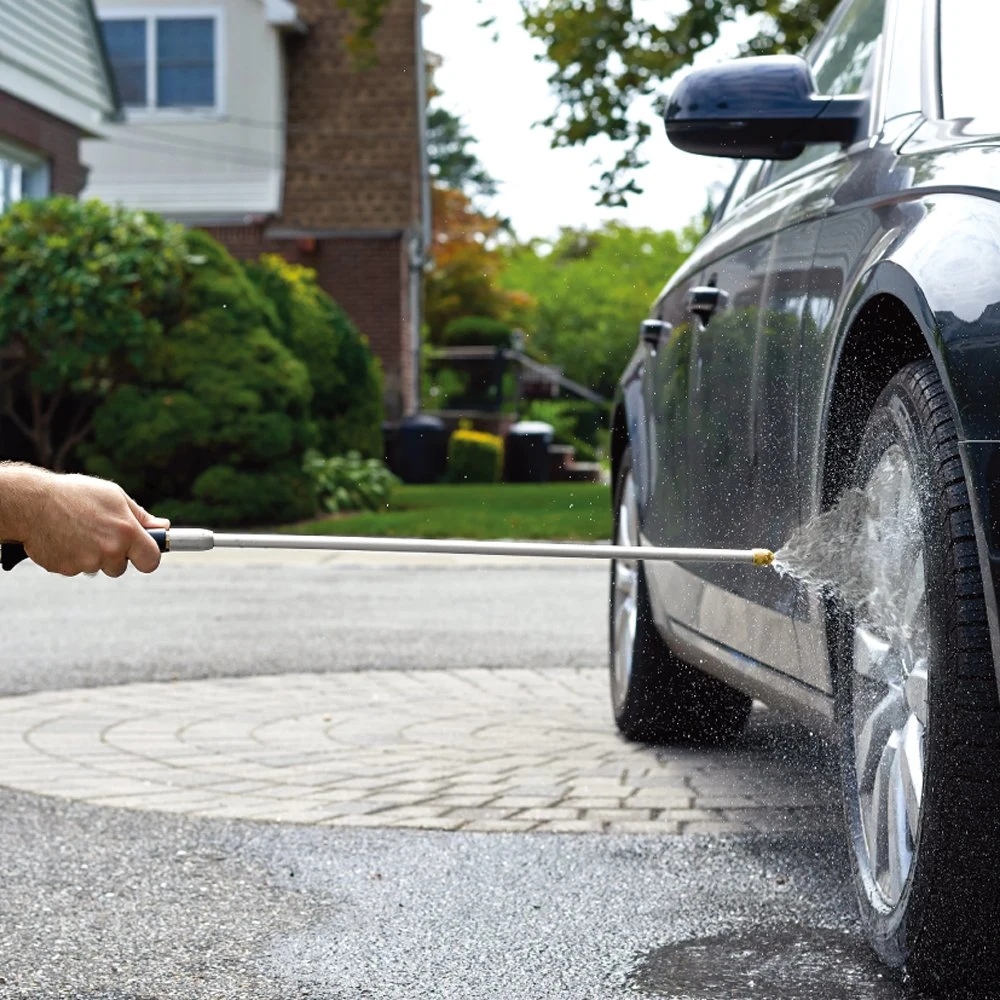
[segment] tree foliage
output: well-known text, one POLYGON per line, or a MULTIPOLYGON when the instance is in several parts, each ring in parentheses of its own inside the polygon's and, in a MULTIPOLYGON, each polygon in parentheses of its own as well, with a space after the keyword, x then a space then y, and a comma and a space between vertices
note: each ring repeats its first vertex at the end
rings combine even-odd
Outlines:
POLYGON ((443 107, 435 106, 428 113, 427 129, 428 157, 432 180, 438 186, 460 191, 472 202, 478 202, 496 195, 498 188, 497 183, 485 168, 472 148, 478 141, 468 133, 461 119, 443 107))
POLYGON ((652 131, 649 123, 628 113, 634 100, 655 94, 665 82, 718 40, 722 27, 742 16, 758 16, 757 31, 744 47, 744 53, 757 55, 801 51, 831 14, 840 0, 690 0, 683 11, 660 22, 641 15, 634 0, 522 0, 525 26, 531 35, 542 42, 552 70, 549 80, 558 106, 543 122, 554 131, 553 146, 580 145, 603 135, 621 146, 620 158, 602 174, 598 188, 602 204, 623 205, 630 193, 640 193, 633 171, 643 165, 640 150, 652 131))
POLYGON ((693 233, 682 234, 630 228, 612 222, 599 231, 565 230, 552 247, 537 241, 511 251, 501 277, 503 286, 528 293, 535 303, 525 320, 530 350, 562 368, 567 376, 610 397, 622 370, 636 346, 639 325, 668 278, 686 258, 697 236, 693 233))
POLYGON ((13 450, 44 466, 64 469, 74 447, 90 434, 95 409, 103 399, 143 368, 179 305, 183 280, 189 258, 181 227, 167 224, 161 218, 101 204, 58 197, 46 201, 22 201, 0 217, 0 412, 24 437, 13 450))
POLYGON ((530 304, 530 300, 514 288, 508 290, 500 285, 499 277, 504 262, 494 243, 503 226, 503 221, 473 209, 468 197, 459 190, 435 187, 432 191, 433 218, 434 222, 433 267, 425 282, 425 319, 432 343, 440 343, 447 324, 461 317, 470 315, 514 322, 530 304))

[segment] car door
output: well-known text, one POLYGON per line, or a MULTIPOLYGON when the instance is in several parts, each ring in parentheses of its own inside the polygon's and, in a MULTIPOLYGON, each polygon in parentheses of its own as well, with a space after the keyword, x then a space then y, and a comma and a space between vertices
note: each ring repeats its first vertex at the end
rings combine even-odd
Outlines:
MULTIPOLYGON (((704 250, 703 284, 689 294, 688 308, 696 315, 690 358, 689 414, 686 422, 689 489, 685 527, 687 544, 716 547, 780 546, 800 520, 799 437, 802 321, 808 311, 815 271, 813 262, 834 178, 845 153, 837 146, 812 146, 797 160, 771 166, 764 185, 712 233, 704 250)), ((743 568, 706 564, 666 568, 662 584, 687 593, 686 607, 694 609, 686 623, 705 636, 814 684, 822 679, 803 667, 795 619, 805 608, 801 591, 793 581, 743 568)), ((884 32, 885 0, 856 0, 841 7, 830 27, 809 55, 821 94, 861 94, 871 87, 877 71, 880 40, 884 32)))
MULTIPOLYGON (((827 360, 834 331, 845 310, 848 291, 861 276, 857 270, 877 246, 887 246, 887 234, 906 232, 921 209, 901 195, 913 185, 913 169, 901 153, 907 138, 921 121, 921 71, 924 37, 923 10, 914 10, 907 0, 896 0, 890 11, 879 99, 873 108, 875 137, 865 145, 804 174, 817 210, 823 217, 811 271, 810 293, 803 322, 799 392, 800 519, 803 523, 818 510, 823 490, 823 470, 818 462, 828 451, 822 414, 827 400, 827 360)), ((819 594, 799 584, 796 626, 800 649, 800 677, 815 686, 832 692, 828 666, 825 605, 819 594)), ((830 86, 850 87, 857 78, 857 57, 843 62, 846 68, 830 86)), ((874 69, 869 64, 867 85, 871 85, 874 69)))

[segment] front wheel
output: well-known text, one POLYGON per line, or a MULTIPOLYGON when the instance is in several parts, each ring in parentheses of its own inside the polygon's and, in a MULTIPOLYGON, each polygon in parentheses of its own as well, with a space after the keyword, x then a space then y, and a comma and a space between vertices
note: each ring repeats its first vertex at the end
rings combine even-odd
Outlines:
MULTIPOLYGON (((752 699, 680 661, 669 648, 654 623, 644 568, 640 560, 614 560, 611 565, 610 622, 610 672, 612 709, 618 729, 626 738, 648 742, 688 742, 717 743, 727 741, 741 732, 749 715, 752 699)), ((630 449, 626 451, 621 462, 615 493, 614 537, 618 545, 639 546, 638 509, 630 449)))
POLYGON ((1000 882, 1000 714, 980 568, 969 501, 947 395, 932 362, 914 362, 899 372, 883 391, 867 421, 855 467, 854 487, 862 493, 861 515, 853 549, 856 578, 844 582, 849 598, 832 609, 833 650, 846 817, 862 919, 879 957, 925 981, 954 983, 962 975, 997 976, 1000 940, 994 921, 1000 882))

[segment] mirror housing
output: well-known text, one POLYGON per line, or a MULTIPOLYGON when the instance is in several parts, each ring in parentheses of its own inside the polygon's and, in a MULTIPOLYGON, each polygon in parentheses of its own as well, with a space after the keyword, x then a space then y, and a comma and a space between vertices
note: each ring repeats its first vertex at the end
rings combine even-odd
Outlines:
POLYGON ((692 72, 680 82, 666 106, 664 117, 667 135, 672 144, 686 152, 740 159, 790 160, 800 155, 808 144, 835 142, 848 145, 863 135, 867 99, 817 96, 810 66, 799 56, 765 56, 739 59, 692 72))

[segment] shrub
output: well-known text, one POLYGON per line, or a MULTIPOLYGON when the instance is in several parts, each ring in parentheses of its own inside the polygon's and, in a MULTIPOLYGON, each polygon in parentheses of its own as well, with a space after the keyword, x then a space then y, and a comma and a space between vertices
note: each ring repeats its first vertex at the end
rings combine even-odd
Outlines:
POLYGON ((277 321, 272 332, 306 365, 312 389, 311 415, 317 431, 316 445, 323 454, 340 454, 355 450, 366 456, 373 457, 382 455, 382 380, 379 366, 366 341, 339 306, 316 283, 315 270, 291 264, 276 254, 264 254, 256 263, 243 265, 249 278, 273 305, 277 321))
POLYGON ((609 416, 607 408, 586 401, 566 400, 537 400, 531 402, 523 414, 524 419, 543 421, 553 426, 555 443, 574 446, 576 458, 584 461, 594 461, 598 456, 600 431, 608 422, 609 416))
POLYGON ((310 481, 321 506, 330 513, 365 509, 374 511, 388 506, 393 487, 399 482, 379 459, 364 459, 357 450, 349 452, 346 456, 324 457, 317 451, 311 450, 305 455, 304 470, 310 481))
POLYGON ((503 466, 503 440, 495 435, 469 430, 461 429, 454 432, 449 439, 447 478, 452 482, 487 483, 498 482, 501 478, 503 466))
POLYGON ((182 228, 153 215, 91 201, 81 203, 66 197, 19 202, 0 216, 0 347, 5 348, 3 407, 8 423, 20 430, 23 441, 5 440, 5 452, 59 469, 66 467, 74 447, 88 436, 95 408, 111 392, 143 371, 166 326, 173 322, 179 309, 185 272, 190 265, 182 228))
POLYGON ((451 321, 443 329, 442 342, 448 346, 478 346, 511 347, 513 332, 509 325, 501 321, 488 317, 465 316, 451 321))
POLYGON ((277 322, 275 310, 224 248, 201 231, 184 234, 190 263, 180 306, 180 318, 151 349, 140 378, 113 391, 95 414, 93 442, 83 450, 87 471, 115 479, 153 508, 179 521, 211 521, 217 524, 266 523, 300 519, 314 513, 314 495, 302 468, 302 455, 316 438, 308 417, 312 392, 306 367, 271 332, 277 322))

